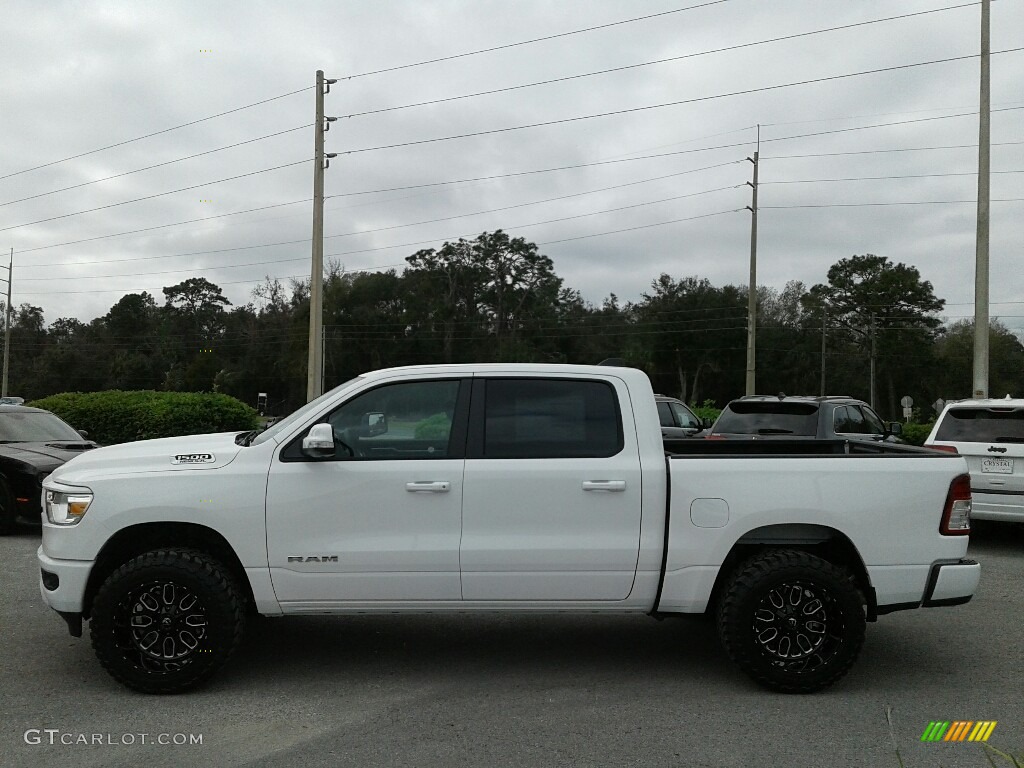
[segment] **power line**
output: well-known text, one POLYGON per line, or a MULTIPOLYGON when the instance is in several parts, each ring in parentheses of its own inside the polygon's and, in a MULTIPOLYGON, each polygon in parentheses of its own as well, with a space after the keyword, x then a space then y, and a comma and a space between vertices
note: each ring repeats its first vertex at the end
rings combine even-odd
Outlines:
POLYGON ((308 86, 290 92, 198 119, 123 141, 32 167, 19 171, 0 176, 0 180, 48 167, 124 145, 218 118, 310 90, 314 86, 308 86))
MULTIPOLYGON (((959 144, 957 145, 943 145, 923 147, 910 147, 886 149, 866 150, 825 153, 813 153, 793 155, 762 156, 760 160, 796 159, 841 156, 917 151, 923 151, 957 149, 967 148, 976 149, 978 144, 959 144)), ((993 142, 992 146, 1024 145, 1024 141, 1011 141, 1009 142, 993 142)))
MULTIPOLYGON (((111 259, 87 261, 60 262, 26 265, 28 267, 62 266, 84 264, 127 262, 200 255, 283 245, 291 245, 310 242, 308 238, 299 240, 283 241, 233 248, 142 257, 135 257, 124 259, 111 259)), ((250 209, 214 216, 206 217, 136 230, 84 239, 19 250, 19 253, 25 253, 103 239, 142 232, 184 224, 198 222, 262 210, 269 208, 286 206, 303 202, 308 202, 310 198, 302 200, 250 209)), ((690 169, 678 173, 660 177, 651 180, 715 169, 736 164, 743 161, 730 161, 694 169, 690 169)), ((604 163, 592 163, 573 166, 535 171, 529 171, 506 174, 484 178, 496 178, 561 170, 600 164, 604 163)), ((433 186, 429 185, 414 185, 407 187, 398 187, 390 189, 373 190, 373 192, 382 192, 433 186)), ((640 181, 591 191, 594 192, 618 188, 618 186, 628 186, 643 183, 648 180, 640 181)), ((475 181, 475 179, 438 182, 437 185, 462 183, 464 181, 475 181)), ((348 193, 352 195, 370 194, 370 191, 362 192, 348 193)), ((333 195, 330 197, 343 197, 348 195, 333 195)), ((602 162, 627 162, 621 160, 602 162)), ((666 155, 648 156, 649 157, 661 157, 666 155)), ((335 237, 339 235, 330 235, 327 237, 335 237)), ((687 150, 687 152, 700 150, 687 150)))
MULTIPOLYGON (((977 111, 913 119, 874 124, 865 126, 858 126, 794 135, 783 137, 762 139, 762 143, 774 141, 821 136, 882 127, 886 127, 949 119, 963 117, 972 117, 977 115, 977 111)), ((1024 109, 1024 106, 1002 108, 991 112, 1014 111, 1024 109)))
MULTIPOLYGON (((838 182, 843 182, 873 180, 891 180, 966 176, 977 177, 977 172, 956 172, 950 173, 915 174, 906 175, 874 176, 835 178, 807 179, 768 181, 761 181, 760 184, 792 184, 838 182)), ((1007 174, 1024 173, 1024 170, 1005 170, 1001 171, 990 171, 994 174, 1007 174)))
POLYGON ((713 0, 700 4, 671 10, 575 30, 476 50, 442 57, 345 76, 338 78, 348 80, 457 59, 565 37, 637 22, 716 5, 728 0, 713 0))
MULTIPOLYGON (((135 273, 127 273, 108 275, 61 276, 38 278, 22 278, 23 282, 60 280, 103 279, 184 273, 194 273, 216 271, 230 268, 258 266, 308 260, 308 256, 239 264, 218 265, 210 267, 187 267, 182 269, 135 273)), ((327 237, 340 237, 352 235, 365 234, 491 213, 575 197, 637 184, 658 179, 651 179, 558 197, 459 215, 359 232, 331 235, 327 237)), ((740 184, 678 195, 651 201, 595 211, 537 222, 516 225, 511 229, 520 229, 641 207, 733 189, 744 185, 740 184)), ((438 238, 431 238, 428 242, 437 242, 438 238)), ((442 239, 453 240, 454 236, 442 239)))
MULTIPOLYGON (((254 212, 293 205, 301 203, 310 202, 312 198, 305 198, 300 200, 292 201, 253 208, 227 213, 214 215, 133 230, 70 241, 38 247, 20 249, 19 254, 94 241, 168 228, 193 223, 209 221, 254 212)), ((104 263, 111 263, 125 261, 138 261, 172 257, 178 254, 169 256, 165 255, 160 256, 138 257, 127 259, 113 259, 35 264, 25 265, 25 267, 41 267, 104 263)))
POLYGON ((310 162, 311 158, 299 161, 225 178, 146 196, 70 213, 7 227, 0 228, 1 232, 41 223, 62 219, 88 213, 161 197, 180 192, 204 187, 224 182, 252 176, 310 162))
MULTIPOLYGON (((729 210, 676 219, 628 228, 536 243, 539 246, 571 241, 663 226, 671 224, 707 218, 744 210, 743 208, 729 210)), ((120 292, 129 293, 147 291, 146 287, 133 289, 113 289, 56 291, 19 292, 19 294, 32 296, 95 293, 116 293, 120 292)), ((264 278, 257 280, 247 280, 219 282, 218 285, 252 284, 262 282, 264 278)), ((286 279, 304 279, 305 275, 289 275, 281 277, 268 278, 277 280, 286 279)), ((389 267, 369 267, 358 271, 368 271, 389 267)), ((326 254, 325 257, 329 257, 348 254, 326 254)), ((429 242, 438 242, 441 238, 432 238, 429 242)), ((407 247, 398 245, 385 248, 407 247)), ((382 250, 386 248, 365 249, 368 250, 382 250)), ((443 238, 449 240, 453 238, 443 238)))
MULTIPOLYGON (((815 84, 849 78, 977 58, 978 54, 959 56, 830 76, 810 79, 675 101, 554 120, 475 132, 368 147, 350 150, 342 150, 337 153, 348 155, 367 152, 405 147, 508 132, 526 129, 581 121, 707 101, 729 97, 770 91, 804 85, 815 84)), ((1022 51, 1024 46, 1000 51, 993 51, 990 55, 1022 51)))
POLYGON ((98 183, 173 164, 206 155, 215 153, 311 127, 313 123, 273 133, 214 149, 159 163, 141 168, 70 186, 6 202, 0 203, 1 207, 87 186, 98 183))
POLYGON ((957 5, 837 26, 696 52, 644 62, 605 69, 500 88, 406 104, 352 113, 341 117, 348 118, 366 116, 490 95, 624 71, 655 65, 679 61, 712 54, 727 52, 826 33, 919 16, 978 5, 977 1, 957 5))
MULTIPOLYGON (((977 200, 940 200, 936 201, 909 201, 887 202, 840 203, 767 206, 760 206, 761 208, 780 209, 811 208, 852 207, 877 207, 911 205, 922 205, 967 203, 976 204, 977 200)), ((1002 199, 992 198, 990 202, 1024 202, 1024 198, 1008 198, 1002 199)))

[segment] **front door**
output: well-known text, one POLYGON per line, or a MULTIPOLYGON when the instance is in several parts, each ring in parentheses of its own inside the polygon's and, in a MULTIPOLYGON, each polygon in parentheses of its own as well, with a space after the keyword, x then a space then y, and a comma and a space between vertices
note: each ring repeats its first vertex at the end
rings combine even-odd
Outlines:
POLYGON ((469 387, 457 379, 422 379, 384 385, 357 394, 319 421, 331 424, 334 435, 334 456, 313 458, 302 453, 302 433, 276 453, 269 475, 266 506, 268 556, 275 593, 285 612, 311 611, 366 601, 456 601, 461 599, 459 561, 465 440, 469 387))

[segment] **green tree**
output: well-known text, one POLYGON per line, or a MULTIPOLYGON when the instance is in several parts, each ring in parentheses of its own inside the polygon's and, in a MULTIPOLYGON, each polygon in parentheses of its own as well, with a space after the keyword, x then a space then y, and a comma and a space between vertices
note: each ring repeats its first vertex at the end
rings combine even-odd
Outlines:
MULTIPOLYGON (((897 415, 898 394, 921 394, 922 384, 934 371, 934 361, 931 351, 942 321, 935 314, 944 307, 944 300, 935 297, 930 281, 922 280, 918 269, 901 263, 893 264, 885 257, 868 254, 839 260, 828 270, 828 283, 815 285, 803 298, 804 310, 820 319, 826 310, 829 324, 837 332, 829 334, 831 342, 859 352, 860 359, 875 367, 875 381, 885 383, 887 412, 891 417, 897 415)), ((862 377, 863 384, 850 380, 855 394, 868 398, 870 393, 870 377, 862 377)))
MULTIPOLYGON (((970 397, 973 389, 974 320, 960 320, 943 330, 936 344, 935 353, 939 363, 932 395, 946 400, 970 397)), ((1019 338, 998 319, 994 318, 990 321, 989 342, 989 392, 991 397, 1002 397, 1009 394, 1019 397, 1024 395, 1024 346, 1019 338)))

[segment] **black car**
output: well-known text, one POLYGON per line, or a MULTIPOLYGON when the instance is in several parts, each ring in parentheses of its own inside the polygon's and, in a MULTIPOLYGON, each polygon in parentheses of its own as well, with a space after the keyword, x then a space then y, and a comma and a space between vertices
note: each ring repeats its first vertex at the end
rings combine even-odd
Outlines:
POLYGON ((731 401, 724 409, 706 437, 710 439, 736 439, 783 438, 860 440, 896 442, 903 426, 897 422, 885 423, 866 402, 846 396, 831 396, 819 397, 778 395, 774 396, 748 396, 731 401))
POLYGON ((57 468, 83 452, 97 447, 96 443, 86 439, 87 435, 77 431, 51 412, 36 408, 14 405, 0 405, 0 535, 12 532, 19 517, 38 524, 41 513, 41 485, 44 478, 57 468))

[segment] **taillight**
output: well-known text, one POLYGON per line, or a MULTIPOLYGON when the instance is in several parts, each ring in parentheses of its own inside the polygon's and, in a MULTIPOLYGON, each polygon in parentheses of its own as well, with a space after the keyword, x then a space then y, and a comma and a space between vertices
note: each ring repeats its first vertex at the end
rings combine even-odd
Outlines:
POLYGON ((940 526, 940 533, 944 535, 966 535, 970 533, 970 518, 972 503, 970 477, 967 473, 955 478, 951 483, 947 497, 940 526))
POLYGON ((935 450, 958 454, 958 449, 954 446, 948 445, 944 445, 932 444, 927 443, 923 446, 935 450))

